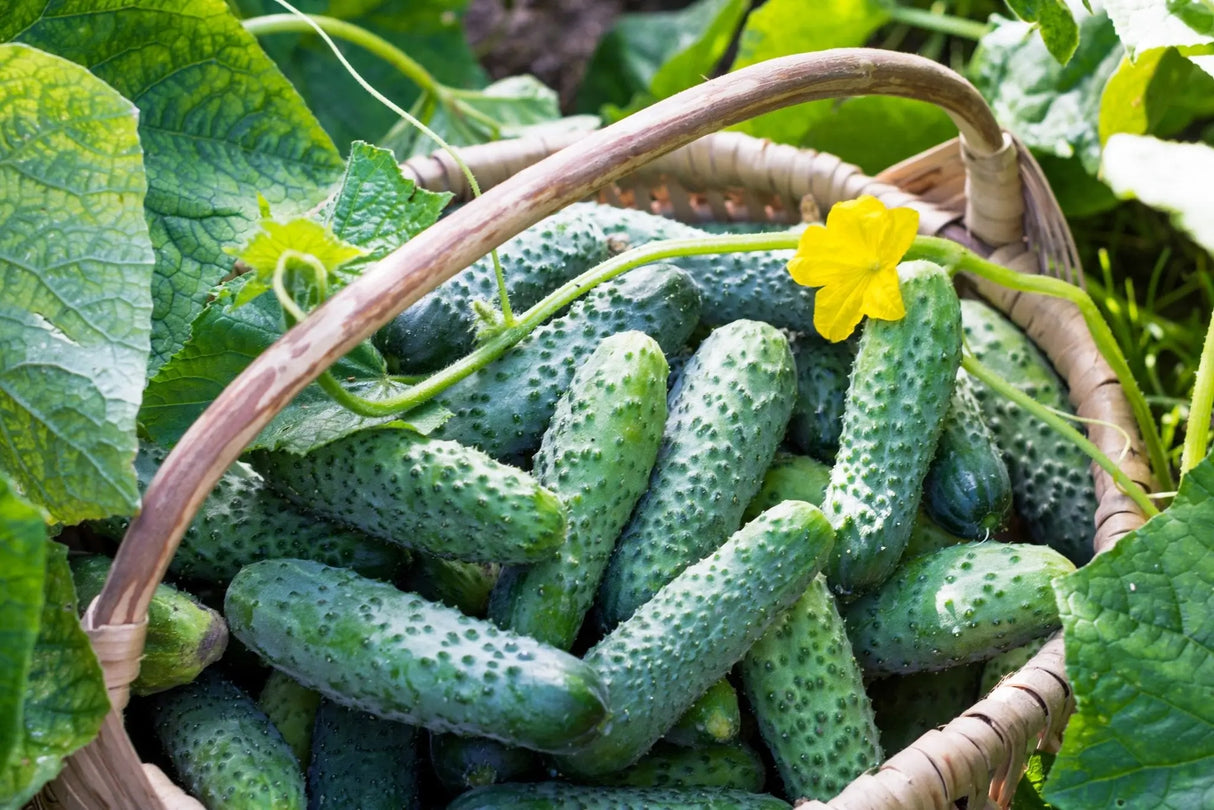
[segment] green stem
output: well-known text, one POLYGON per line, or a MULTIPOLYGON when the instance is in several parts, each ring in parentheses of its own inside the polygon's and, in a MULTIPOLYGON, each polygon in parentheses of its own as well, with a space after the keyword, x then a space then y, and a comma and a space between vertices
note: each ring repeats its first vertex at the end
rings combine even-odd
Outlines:
POLYGON ((958 244, 943 238, 918 236, 905 259, 928 259, 948 268, 950 273, 968 272, 1012 289, 1058 297, 1073 303, 1082 315, 1097 348, 1121 383, 1145 443, 1152 469, 1163 490, 1174 489, 1170 467, 1150 408, 1116 340, 1094 301, 1084 290, 1060 279, 1048 276, 1019 273, 988 261, 958 244))
POLYGON ((1127 475, 1092 442, 1063 418, 1050 409, 1042 405, 997 375, 971 355, 965 354, 962 360, 962 368, 998 394, 1037 417, 1083 450, 1093 461, 1110 475, 1119 487, 1143 512, 1149 518, 1160 513, 1144 490, 1127 475))
POLYGON ((891 21, 906 24, 922 29, 974 41, 980 40, 990 29, 989 25, 959 17, 891 3, 885 9, 891 21))
POLYGON ((1212 410, 1214 410, 1214 319, 1208 327, 1197 371, 1195 387, 1190 406, 1180 466, 1181 477, 1205 457, 1208 451, 1208 437, 1212 410))

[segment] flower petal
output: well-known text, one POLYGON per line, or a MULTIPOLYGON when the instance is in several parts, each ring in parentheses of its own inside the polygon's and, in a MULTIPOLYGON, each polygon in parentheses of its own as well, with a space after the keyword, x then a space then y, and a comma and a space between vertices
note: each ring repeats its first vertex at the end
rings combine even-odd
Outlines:
POLYGON ((871 275, 866 288, 863 312, 870 317, 885 320, 897 320, 905 317, 906 313, 899 285, 899 279, 895 267, 871 275))
POLYGON ((832 285, 824 287, 818 291, 815 298, 814 317, 814 328, 824 337, 833 342, 843 341, 852 334, 863 315, 862 309, 868 285, 868 274, 856 274, 851 285, 832 285))
POLYGON ((917 234, 919 223, 919 212, 910 208, 893 208, 886 215, 886 226, 879 242, 875 247, 875 251, 879 257, 881 266, 893 268, 898 264, 909 250, 917 234))

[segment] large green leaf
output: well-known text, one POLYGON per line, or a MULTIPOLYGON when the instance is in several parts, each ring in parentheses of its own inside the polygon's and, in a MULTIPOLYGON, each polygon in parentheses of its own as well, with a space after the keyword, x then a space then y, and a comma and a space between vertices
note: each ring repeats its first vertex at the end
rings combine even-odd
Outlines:
POLYGON ((1183 478, 1177 499, 1165 512, 1118 541, 1114 548, 1055 584, 1065 634, 1067 671, 1075 690, 1077 709, 1066 730, 1063 746, 1046 782, 1045 798, 1061 810, 1100 810, 1104 808, 1188 809, 1211 806, 1214 796, 1214 625, 1214 464, 1206 458, 1183 478))
POLYGON ((1214 78, 1201 71, 1193 61, 1182 56, 1175 47, 1162 47, 1138 52, 1136 59, 1124 58, 1106 85, 1101 98, 1099 121, 1099 133, 1103 143, 1114 133, 1149 134, 1165 137, 1180 131, 1195 119, 1214 113, 1214 78))
POLYGON ((43 538, 47 550, 43 607, 27 680, 20 693, 23 699, 23 730, 12 756, 0 771, 0 810, 17 810, 62 769, 64 759, 94 738, 110 708, 101 668, 77 617, 76 600, 65 546, 43 538))
POLYGON ((239 243, 258 220, 255 192, 261 192, 282 214, 305 210, 321 200, 342 169, 339 155, 295 91, 221 0, 17 0, 0 21, 0 41, 14 38, 82 64, 137 105, 149 187, 145 207, 157 258, 153 292, 152 373, 182 346, 212 287, 232 269, 223 247, 239 243))
POLYGON ((23 45, 0 45, 0 291, 0 466, 27 496, 63 523, 132 512, 139 496, 132 465, 136 447, 135 424, 148 359, 151 306, 152 249, 143 210, 146 181, 136 130, 136 110, 129 102, 76 64, 23 45))
POLYGON ((1197 143, 1176 143, 1145 136, 1117 134, 1110 138, 1106 147, 1101 168, 1102 176, 1119 196, 1136 198, 1151 206, 1171 213, 1176 224, 1210 253, 1214 255, 1214 210, 1211 206, 1211 190, 1214 186, 1214 147, 1197 143))
MULTIPOLYGON (((1155 48, 1174 46, 1185 50, 1192 49, 1197 53, 1209 53, 1207 46, 1214 42, 1214 6, 1202 0, 1104 0, 1103 4, 1129 54, 1135 58, 1141 52, 1155 48)), ((1209 65, 1208 60, 1197 59, 1198 64, 1209 65)))
POLYGON ((1079 43, 1079 29, 1066 0, 1006 0, 1008 6, 1020 19, 1030 23, 1035 23, 1043 42, 1050 53, 1059 63, 1065 64, 1073 55, 1079 43))
POLYGON ((0 537, 5 538, 0 544, 0 768, 5 767, 23 735, 22 694, 30 668, 44 600, 43 585, 46 563, 46 522, 39 510, 17 495, 8 479, 0 474, 0 537))

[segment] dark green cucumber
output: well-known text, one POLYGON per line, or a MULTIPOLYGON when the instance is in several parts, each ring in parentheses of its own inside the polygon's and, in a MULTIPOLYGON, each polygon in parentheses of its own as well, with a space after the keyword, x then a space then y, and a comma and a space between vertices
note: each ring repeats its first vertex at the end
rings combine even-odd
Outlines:
POLYGON ((883 749, 891 754, 902 750, 929 730, 945 725, 971 707, 978 699, 978 685, 982 664, 977 662, 938 671, 885 676, 868 684, 868 694, 871 701, 883 749))
POLYGON ((795 372, 787 338, 772 326, 754 321, 738 321, 714 330, 698 347, 670 394, 669 413, 650 483, 619 539, 600 588, 599 606, 601 626, 608 629, 623 620, 690 564, 705 557, 739 527, 744 510, 757 491, 784 434, 795 397, 795 372))
POLYGON ((575 375, 568 392, 561 397, 531 471, 539 483, 556 491, 568 509, 569 525, 566 539, 554 557, 525 566, 507 567, 491 597, 489 615, 496 624, 564 649, 571 648, 591 604, 617 537, 646 487, 659 447, 667 414, 666 393, 667 362, 657 342, 641 332, 624 332, 605 339, 575 375))
POLYGON ((304 810, 305 788, 302 768, 289 746, 265 714, 247 694, 212 671, 207 671, 192 683, 163 692, 151 698, 151 715, 153 728, 176 773, 176 782, 208 807, 235 810, 304 810))
POLYGON ((1012 504, 1012 488, 1007 468, 972 390, 969 375, 959 375, 935 454, 923 485, 923 507, 935 523, 947 531, 964 538, 975 540, 985 539, 1005 524, 1012 504))
POLYGON ((1056 630, 1060 625, 1051 581, 1076 569, 1072 562, 1049 547, 1026 544, 1007 544, 987 541, 949 547, 908 560, 879 589, 846 606, 844 614, 857 659, 868 676, 939 670, 965 663, 982 660, 1056 630))
POLYGON ((800 500, 819 506, 823 501, 830 476, 830 468, 816 459, 784 452, 778 452, 764 475, 761 487, 749 503, 743 515, 743 522, 748 521, 763 511, 785 500, 800 500))
POLYGON ((652 336, 666 353, 675 351, 684 343, 699 320, 699 293, 687 274, 667 264, 640 267, 601 285, 570 306, 568 311, 543 325, 494 362, 456 384, 438 396, 437 401, 455 414, 432 435, 475 446, 501 460, 520 464, 537 449, 559 399, 569 385, 576 370, 607 336, 634 329, 652 336))
POLYGON ((958 300, 947 272, 930 262, 916 261, 900 264, 898 272, 906 316, 898 321, 866 320, 857 350, 846 401, 839 448, 823 508, 839 535, 827 574, 831 585, 844 599, 877 586, 890 574, 903 552, 921 501, 922 487, 952 395, 961 353, 961 330, 958 300))
POLYGON ((736 738, 741 728, 740 707, 736 690, 728 680, 723 678, 708 688, 675 723, 663 736, 663 740, 673 744, 691 747, 727 742, 736 738))
MULTIPOLYGON (((265 481, 247 465, 237 462, 222 475, 185 532, 169 566, 169 571, 180 578, 225 585, 242 566, 260 559, 303 558, 352 569, 372 578, 390 579, 396 575, 409 555, 398 546, 337 525, 299 508, 267 487, 265 481)), ((152 445, 142 444, 136 457, 135 467, 141 491, 145 491, 168 452, 152 445)), ((101 535, 120 541, 129 521, 125 519, 110 519, 91 524, 101 535)))
POLYGON ((1018 671, 1041 650, 1048 638, 1043 636, 1018 647, 1014 647, 989 658, 982 663, 978 691, 978 696, 985 696, 1005 677, 1018 671))
POLYGON ((484 736, 537 750, 558 752, 575 747, 594 736, 606 714, 604 685, 593 668, 569 654, 397 589, 346 570, 297 559, 255 563, 241 570, 228 588, 224 611, 233 634, 277 668, 328 697, 379 716, 436 730, 484 736))
MULTIPOLYGON (((1032 542, 1049 544, 1080 566, 1092 558, 1097 500, 1091 473, 1091 461, 1081 450, 1041 420, 974 381, 973 389, 1005 460, 1012 481, 1014 508, 1032 542)), ((1040 404, 1073 414, 1065 385, 1044 356, 1022 331, 997 311, 982 302, 966 300, 961 307, 967 345, 978 360, 1040 404)))
POLYGON ((454 795, 473 788, 505 782, 522 780, 537 772, 539 765, 538 757, 534 752, 480 737, 469 737, 453 734, 434 733, 430 735, 430 761, 439 782, 454 795))
POLYGON ((403 589, 417 594, 431 601, 438 602, 458 609, 467 615, 483 618, 487 615, 490 594, 500 575, 501 565, 494 563, 476 563, 444 558, 415 550, 412 562, 399 583, 403 589))
POLYGON ((796 364, 798 395, 789 424, 787 439, 790 445, 799 452, 828 463, 833 461, 838 450, 847 392, 857 341, 831 343, 813 332, 797 333, 790 343, 796 364))
POLYGON ((965 538, 961 538, 943 529, 933 522, 924 511, 920 510, 916 517, 908 540, 899 564, 914 557, 946 547, 961 544, 967 542, 965 538))
POLYGON ((834 534, 819 509, 803 502, 785 501, 739 529, 717 551, 688 567, 587 653, 583 660, 601 676, 607 688, 611 717, 600 734, 575 752, 556 758, 558 770, 583 779, 621 769, 638 760, 714 682, 722 678, 779 615, 799 597, 828 555, 834 534))
MULTIPOLYGON (((399 373, 414 374, 435 371, 466 355, 474 348, 479 320, 473 305, 478 300, 498 308, 500 301, 494 268, 490 257, 484 257, 445 282, 398 315, 377 333, 374 341, 393 370, 399 373)), ((498 250, 512 309, 521 312, 533 305, 551 291, 607 258, 608 242, 602 231, 591 218, 563 210, 545 219, 503 244, 498 250)))
POLYGON ((620 771, 596 777, 593 782, 600 785, 663 788, 706 787, 739 790, 754 794, 762 791, 765 780, 765 766, 757 751, 741 742, 708 744, 697 747, 685 747, 659 741, 653 748, 634 764, 620 771))
POLYGON ((882 761, 879 735, 853 652, 833 596, 823 576, 815 578, 794 606, 776 621, 746 655, 740 668, 743 691, 780 775, 788 798, 828 800, 864 771, 882 761))
MULTIPOLYGON (((132 694, 147 695, 191 682, 207 667, 219 659, 227 647, 229 636, 226 623, 220 613, 203 605, 194 597, 167 584, 159 584, 148 607, 147 628, 138 677, 131 684, 132 694)), ((82 615, 102 589, 112 561, 100 555, 85 555, 70 558, 70 563, 77 594, 79 611, 82 615)))
POLYGON ((503 784, 475 789, 461 796, 447 806, 446 810, 642 810, 776 810, 790 810, 790 805, 770 795, 718 788, 646 788, 587 786, 556 782, 542 782, 530 784, 503 784))
POLYGON ((300 763, 308 763, 310 758, 313 726, 321 698, 319 693, 307 688, 279 670, 272 669, 257 698, 259 707, 264 711, 290 746, 300 763))
POLYGON ((416 727, 378 717, 325 700, 318 709, 312 734, 312 754, 307 773, 308 810, 402 810, 419 807, 418 792, 418 732, 416 727))
POLYGON ((550 556, 566 535, 566 512, 558 497, 526 473, 493 460, 474 448, 417 434, 411 430, 386 427, 352 433, 300 456, 283 451, 256 451, 250 455, 252 462, 283 495, 333 520, 380 538, 441 556, 479 562, 529 562, 550 556))

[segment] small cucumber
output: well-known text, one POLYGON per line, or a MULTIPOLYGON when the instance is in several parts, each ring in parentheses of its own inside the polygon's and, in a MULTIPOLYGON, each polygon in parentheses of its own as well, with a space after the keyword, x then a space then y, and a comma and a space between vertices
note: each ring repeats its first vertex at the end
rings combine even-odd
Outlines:
POLYGON ((666 353, 675 351, 685 342, 698 322, 700 309, 699 293, 687 274, 669 265, 653 265, 638 268, 600 285, 570 306, 567 312, 542 325, 497 360, 447 389, 436 400, 454 415, 431 435, 472 445, 501 460, 521 465, 538 447, 558 401, 570 383, 576 370, 607 336, 626 331, 640 331, 653 337, 666 353))
POLYGON ((978 698, 978 685, 982 664, 975 662, 939 671, 886 676, 867 685, 883 749, 891 753, 901 751, 929 730, 945 725, 971 707, 978 698))
POLYGON ((520 470, 498 463, 479 451, 456 442, 435 439, 408 430, 387 427, 352 433, 300 456, 283 451, 254 451, 249 458, 281 494, 333 521, 340 522, 377 537, 437 555, 479 562, 529 562, 550 556, 566 535, 566 511, 557 496, 520 470))
POLYGON ((591 666, 564 652, 397 589, 346 570, 298 559, 257 562, 241 570, 228 587, 224 611, 234 635, 279 669, 331 699, 392 719, 436 730, 484 736, 540 751, 560 752, 579 745, 595 735, 606 713, 604 684, 591 666))
POLYGON ((799 500, 820 506, 824 498, 830 475, 830 468, 816 459, 784 452, 778 452, 764 475, 759 492, 752 498, 743 515, 743 521, 747 522, 765 510, 785 500, 799 500))
POLYGON ((431 764, 440 783, 454 795, 477 787, 524 779, 538 771, 539 762, 535 753, 521 748, 505 745, 497 741, 478 737, 469 737, 453 734, 431 733, 429 747, 431 764))
POLYGON ((738 321, 714 330, 698 347, 669 396, 669 411, 656 463, 647 488, 618 540, 600 589, 599 610, 601 626, 608 629, 623 620, 690 564, 705 557, 739 527, 746 506, 757 491, 784 434, 795 397, 795 372, 787 338, 772 326, 754 321, 738 321))
POLYGON ((420 807, 418 783, 419 757, 417 728, 405 724, 377 718, 367 713, 326 700, 318 708, 312 733, 312 752, 307 774, 308 810, 405 810, 420 807))
MULTIPOLYGON (((203 605, 192 595, 166 584, 159 584, 155 590, 148 609, 146 634, 138 677, 131 685, 132 694, 148 695, 191 682, 207 667, 219 659, 227 648, 229 636, 227 624, 219 613, 203 605)), ((70 558, 70 563, 77 594, 79 611, 81 615, 101 591, 112 562, 109 558, 98 555, 84 555, 70 558)))
MULTIPOLYGON (((1081 450, 1042 421, 975 381, 972 387, 1004 457, 1012 481, 1014 508, 1032 542, 1049 544, 1080 566, 1091 559, 1098 503, 1090 470, 1091 461, 1081 450)), ((1048 361, 1022 331, 991 306, 967 299, 961 307, 966 343, 978 360, 1042 405, 1073 414, 1066 387, 1048 361)))
POLYGON ((1007 521, 1012 502, 1012 487, 1007 468, 972 390, 969 375, 959 374, 935 454, 923 485, 923 507, 934 522, 947 531, 966 539, 979 540, 987 538, 1007 521))
POLYGON ((718 788, 641 788, 574 785, 560 782, 542 782, 530 784, 511 783, 475 789, 461 796, 448 806, 445 810, 642 810, 765 810, 790 810, 790 805, 770 795, 718 788))
POLYGON ((817 576, 790 610, 780 617, 746 655, 740 668, 743 690, 790 799, 830 799, 857 776, 882 761, 879 734, 856 660, 833 596, 823 576, 817 576))
POLYGON ((787 438, 790 445, 799 452, 828 463, 833 461, 838 450, 848 386, 857 342, 853 340, 833 344, 814 333, 798 333, 792 338, 791 345, 797 369, 797 400, 790 420, 787 438))
POLYGON ((414 551, 412 563, 399 583, 403 589, 417 594, 428 600, 454 607, 467 615, 482 618, 487 616, 490 594, 500 575, 501 565, 494 563, 475 563, 439 557, 424 552, 414 551))
MULTIPOLYGON (((468 354, 474 347, 479 320, 473 302, 482 301, 496 307, 500 303, 494 267, 490 257, 485 257, 449 279, 398 315, 377 333, 374 341, 396 373, 415 374, 435 371, 468 354)), ((498 250, 512 309, 520 313, 537 302, 546 294, 607 258, 609 250, 606 237, 592 219, 570 211, 562 211, 545 219, 503 244, 498 250)))
POLYGON ((818 508, 799 501, 785 501, 736 531, 717 551, 688 567, 587 653, 583 660, 601 676, 607 687, 611 716, 602 733, 575 752, 556 758, 558 770, 576 777, 591 777, 627 767, 641 757, 713 683, 723 677, 777 617, 799 597, 828 555, 834 533, 818 508))
POLYGON ((660 742, 634 764, 625 769, 595 778, 593 783, 602 785, 659 788, 707 787, 738 790, 753 794, 762 791, 766 777, 765 766, 757 751, 743 743, 709 744, 692 748, 660 742))
POLYGON ((281 671, 272 670, 257 697, 259 707, 264 711, 291 747, 300 763, 308 763, 310 758, 313 726, 321 698, 320 694, 300 684, 281 671))
POLYGON ((877 586, 890 574, 903 552, 921 501, 923 480, 933 456, 953 390, 961 353, 960 307, 949 276, 938 266, 921 260, 900 264, 898 272, 906 316, 894 321, 868 319, 860 339, 848 389, 839 448, 823 508, 839 535, 827 574, 831 587, 844 599, 877 586))
POLYGON ((874 677, 891 674, 939 670, 986 658, 1056 630, 1060 625, 1051 581, 1075 570, 1075 566, 1061 554, 1046 546, 989 542, 956 545, 908 560, 877 590, 846 606, 844 614, 857 658, 866 675, 874 677))
POLYGON ((723 678, 712 685, 689 708, 663 736, 663 741, 686 747, 691 747, 728 742, 736 738, 741 728, 741 715, 737 692, 730 682, 723 678))
POLYGON ((605 339, 575 375, 569 390, 561 397, 531 471, 539 483, 557 492, 568 509, 569 527, 566 540, 553 557, 533 564, 506 568, 492 595, 488 613, 495 624, 569 650, 591 605, 615 541, 647 485, 662 436, 667 413, 666 396, 667 362, 657 342, 641 332, 624 332, 605 339))
POLYGON ((212 671, 207 671, 192 683, 163 692, 150 699, 153 728, 172 764, 179 784, 208 807, 235 810, 304 810, 305 788, 302 768, 284 739, 265 714, 247 694, 212 671))

